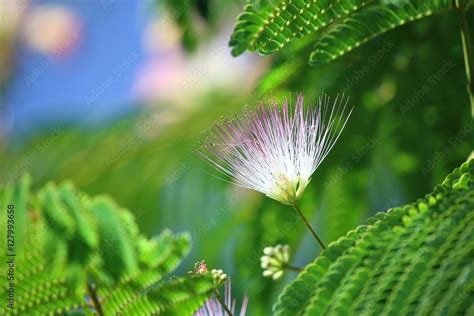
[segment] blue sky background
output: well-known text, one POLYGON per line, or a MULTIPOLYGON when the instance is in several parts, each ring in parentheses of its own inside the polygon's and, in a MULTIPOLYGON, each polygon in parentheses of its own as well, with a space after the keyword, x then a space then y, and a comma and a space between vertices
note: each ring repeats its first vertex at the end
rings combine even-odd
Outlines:
POLYGON ((64 5, 74 10, 81 22, 81 28, 79 45, 70 55, 53 58, 30 50, 19 42, 16 55, 14 76, 10 82, 5 95, 5 101, 8 108, 12 136, 19 136, 27 134, 40 126, 51 125, 56 121, 71 120, 96 123, 112 115, 130 110, 133 105, 133 98, 131 88, 136 77, 137 70, 145 58, 142 42, 144 28, 151 10, 147 10, 148 3, 144 1, 121 0, 85 1, 73 0, 75 1, 35 1, 34 5, 56 3, 64 5))

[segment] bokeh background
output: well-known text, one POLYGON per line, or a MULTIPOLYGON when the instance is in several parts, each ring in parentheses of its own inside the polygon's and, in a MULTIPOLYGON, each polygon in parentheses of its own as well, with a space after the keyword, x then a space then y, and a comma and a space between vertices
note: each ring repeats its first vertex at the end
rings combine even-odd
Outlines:
POLYGON ((279 100, 297 92, 304 92, 307 99, 314 99, 324 91, 330 95, 345 93, 354 107, 353 115, 334 149, 315 173, 300 205, 327 244, 335 240, 377 212, 415 200, 427 193, 449 172, 466 160, 474 145, 473 123, 470 114, 459 29, 455 13, 447 13, 407 25, 382 36, 342 58, 325 66, 309 67, 306 61, 314 38, 309 37, 269 57, 248 53, 233 59, 227 45, 235 19, 244 4, 243 0, 153 0, 144 1, 122 0, 3 0, 0 4, 0 186, 15 181, 24 173, 31 173, 36 189, 48 182, 70 179, 82 190, 90 194, 108 194, 133 212, 144 234, 152 237, 167 227, 175 232, 189 231, 193 239, 193 250, 180 268, 181 274, 192 269, 195 261, 205 259, 210 268, 222 268, 231 276, 235 295, 239 302, 246 293, 250 298, 250 315, 268 314, 279 292, 295 276, 290 272, 276 283, 262 277, 259 260, 263 246, 285 243, 291 245, 293 266, 305 266, 319 251, 301 223, 295 220, 292 210, 257 193, 241 189, 215 177, 215 173, 193 153, 203 134, 220 117, 234 115, 245 106, 273 98, 279 100))

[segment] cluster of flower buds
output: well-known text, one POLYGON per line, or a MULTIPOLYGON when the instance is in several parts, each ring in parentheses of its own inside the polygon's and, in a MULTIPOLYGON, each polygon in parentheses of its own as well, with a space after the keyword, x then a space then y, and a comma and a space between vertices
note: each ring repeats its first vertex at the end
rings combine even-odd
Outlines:
POLYGON ((203 260, 196 262, 194 266, 194 271, 190 271, 190 273, 195 274, 202 274, 208 272, 208 269, 206 264, 204 260, 203 260))
POLYGON ((215 283, 219 284, 220 283, 224 282, 227 278, 227 275, 222 271, 224 270, 218 269, 213 269, 211 272, 212 275, 214 279, 215 283))
POLYGON ((288 264, 289 260, 289 250, 290 250, 288 245, 280 245, 280 244, 273 247, 270 246, 263 249, 264 254, 261 258, 261 267, 264 269, 263 274, 264 277, 270 277, 274 280, 278 279, 283 275, 284 271, 288 264))
MULTIPOLYGON (((189 271, 188 273, 192 275, 203 274, 209 272, 208 268, 204 260, 202 260, 195 263, 193 271, 189 271)), ((215 284, 221 284, 227 280, 227 275, 220 269, 213 269, 212 271, 211 269, 211 275, 213 276, 215 284)))

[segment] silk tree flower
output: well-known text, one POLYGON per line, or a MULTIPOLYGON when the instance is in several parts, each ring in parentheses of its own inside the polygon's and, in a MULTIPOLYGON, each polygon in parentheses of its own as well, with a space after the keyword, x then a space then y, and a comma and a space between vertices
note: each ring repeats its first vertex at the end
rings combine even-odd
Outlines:
MULTIPOLYGON (((236 306, 236 300, 232 299, 231 290, 231 283, 226 274, 221 269, 210 270, 217 288, 213 298, 209 299, 193 316, 215 316, 234 315, 236 306), (220 295, 218 288, 225 283, 224 298, 220 295)), ((209 272, 208 268, 204 260, 202 260, 195 263, 195 270, 188 273, 194 275, 199 274, 204 274, 209 272)), ((240 316, 245 316, 248 303, 248 297, 245 295, 240 311, 240 316)))
MULTIPOLYGON (((206 302, 193 316, 226 316, 229 314, 224 308, 222 304, 217 297, 213 297, 206 302)), ((224 299, 225 305, 233 315, 237 315, 235 314, 236 306, 236 300, 232 298, 231 288, 231 284, 230 280, 225 283, 224 299)), ((239 316, 245 316, 248 304, 248 298, 249 297, 245 296, 241 306, 239 316)))
POLYGON ((284 204, 293 205, 300 199, 311 179, 312 175, 328 154, 336 142, 350 114, 346 110, 347 99, 338 96, 333 103, 326 95, 320 98, 315 106, 304 107, 304 97, 301 93, 297 98, 293 110, 286 99, 280 109, 275 101, 270 106, 260 105, 255 110, 231 120, 225 120, 213 128, 208 139, 200 149, 201 154, 208 160, 213 167, 234 179, 237 185, 258 191, 284 204))
POLYGON ((233 119, 226 119, 214 126, 205 142, 200 148, 199 152, 216 169, 232 178, 237 185, 258 191, 273 199, 290 206, 296 210, 310 230, 313 235, 323 248, 325 247, 310 225, 297 205, 297 201, 301 198, 313 174, 332 149, 346 124, 352 110, 346 110, 348 99, 337 96, 333 102, 326 94, 319 98, 317 104, 305 105, 303 94, 299 94, 293 107, 286 99, 280 108, 275 100, 271 105, 260 105, 254 110, 247 112, 233 119))

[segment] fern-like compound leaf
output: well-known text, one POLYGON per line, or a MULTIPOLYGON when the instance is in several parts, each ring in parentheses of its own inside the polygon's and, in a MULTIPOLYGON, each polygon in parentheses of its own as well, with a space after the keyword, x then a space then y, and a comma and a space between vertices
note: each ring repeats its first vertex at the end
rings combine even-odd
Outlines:
MULTIPOLYGON (((0 315, 94 315, 99 307, 105 315, 190 315, 204 303, 216 288, 211 274, 168 279, 170 275, 189 252, 191 244, 189 235, 185 233, 175 235, 166 230, 154 239, 148 239, 140 234, 133 215, 127 210, 120 207, 110 198, 105 196, 90 197, 78 191, 68 182, 58 185, 50 183, 35 194, 29 191, 30 177, 24 177, 18 184, 9 186, 0 191, 1 207, 7 209, 7 205, 15 205, 15 237, 25 245, 15 245, 15 309, 10 309, 4 304, 0 310, 0 315)), ((7 275, 8 265, 0 265, 0 275, 7 275)), ((1 217, 1 234, 7 226, 6 217, 1 217)), ((3 282, 0 288, 5 294, 9 287, 9 282, 3 282)))
POLYGON ((334 242, 312 263, 283 291, 274 307, 274 314, 279 315, 392 315, 396 314, 431 315, 446 315, 463 314, 472 309, 474 288, 474 159, 457 169, 440 185, 430 194, 414 203, 378 214, 369 220, 367 225, 361 226, 334 242))
MULTIPOLYGON (((404 1, 392 0, 281 0, 262 4, 258 1, 246 5, 242 14, 238 16, 234 31, 229 42, 234 56, 238 56, 246 50, 258 52, 262 54, 270 54, 283 48, 296 39, 311 35, 314 40, 315 47, 310 57, 310 64, 317 65, 326 63, 347 53, 383 33, 415 20, 456 8, 452 0, 428 0, 420 1, 410 0, 404 1)), ((474 4, 474 0, 465 0, 464 7, 470 7, 474 4)))
POLYGON ((310 64, 315 65, 320 65, 331 61, 347 53, 369 41, 379 35, 409 22, 417 20, 453 8, 452 1, 448 0, 428 0, 424 1, 396 1, 377 4, 373 4, 352 14, 335 25, 331 28, 323 32, 313 51, 310 56, 310 64))
POLYGON ((190 276, 172 279, 168 282, 160 284, 147 290, 145 295, 139 296, 120 311, 124 315, 191 315, 204 304, 214 289, 213 280, 211 275, 207 274, 206 275, 190 276))

